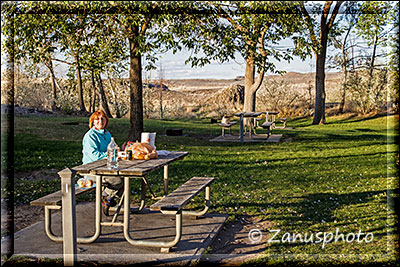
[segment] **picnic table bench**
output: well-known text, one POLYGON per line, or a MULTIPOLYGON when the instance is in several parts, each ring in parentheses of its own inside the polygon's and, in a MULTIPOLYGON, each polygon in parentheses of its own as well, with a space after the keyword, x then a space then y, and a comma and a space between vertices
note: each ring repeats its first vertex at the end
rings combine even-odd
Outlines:
POLYGON ((281 117, 283 118, 279 118, 279 121, 284 124, 282 125, 284 126, 276 127, 275 123, 276 121, 276 116, 280 113, 276 111, 266 111, 266 122, 271 120, 269 120, 269 115, 272 115, 272 117, 271 121, 273 124, 272 128, 280 128, 282 129, 286 128, 286 124, 287 118, 281 117))
POLYGON ((262 124, 261 125, 262 128, 267 130, 267 136, 270 136, 272 132, 273 126, 274 128, 274 123, 272 122, 267 121, 262 124))
POLYGON ((280 118, 280 120, 283 124, 283 128, 286 128, 286 124, 287 118, 280 118))
MULTIPOLYGON (((58 210, 57 206, 61 208, 61 200, 62 194, 61 190, 54 192, 45 196, 41 197, 38 199, 31 201, 29 205, 33 206, 55 207, 58 210)), ((78 196, 84 193, 86 193, 94 190, 95 187, 85 188, 80 188, 80 187, 75 189, 75 196, 78 196)))
POLYGON ((265 122, 263 124, 259 125, 259 121, 261 121, 261 118, 257 118, 257 127, 260 127, 264 129, 267 129, 267 135, 269 136, 272 132, 272 130, 276 128, 280 128, 282 129, 286 128, 286 124, 287 118, 279 118, 280 122, 284 124, 283 125, 282 127, 277 127, 275 123, 276 123, 276 119, 275 118, 278 113, 279 115, 279 112, 275 111, 265 111, 267 112, 262 112, 266 114, 265 122), (270 115, 272 115, 272 119, 270 121, 270 115))
POLYGON ((227 123, 218 123, 218 125, 222 127, 222 135, 224 138, 225 134, 224 130, 227 129, 229 130, 229 134, 233 134, 231 132, 231 127, 237 123, 236 121, 231 121, 227 123))
POLYGON ((208 211, 210 204, 210 184, 213 182, 214 178, 210 177, 192 177, 192 178, 180 186, 175 190, 154 204, 150 206, 150 210, 163 212, 161 213, 166 214, 176 214, 176 233, 175 237, 172 241, 166 242, 160 242, 161 252, 169 252, 169 249, 174 246, 178 243, 181 237, 182 233, 182 215, 191 215, 191 219, 195 219, 203 215, 208 211), (190 200, 200 193, 205 188, 205 201, 206 199, 205 208, 201 211, 197 212, 193 211, 182 210, 185 205, 189 203, 190 200))
MULTIPOLYGON (((51 225, 52 224, 51 217, 51 210, 59 210, 63 207, 61 206, 62 198, 62 191, 60 190, 55 192, 54 192, 47 195, 39 198, 30 202, 30 206, 43 206, 45 213, 45 231, 50 240, 57 242, 63 242, 63 236, 57 236, 53 233, 51 225)), ((77 237, 77 243, 90 243, 94 241, 99 236, 100 232, 100 227, 96 227, 96 233, 91 237, 77 237)), ((74 191, 74 195, 77 196, 93 191, 97 187, 93 186, 88 188, 82 187, 76 187, 74 191)), ((96 193, 96 203, 100 203, 100 197, 98 197, 101 193, 100 189, 99 192, 96 193)), ((96 204, 96 217, 100 217, 100 210, 96 204)))

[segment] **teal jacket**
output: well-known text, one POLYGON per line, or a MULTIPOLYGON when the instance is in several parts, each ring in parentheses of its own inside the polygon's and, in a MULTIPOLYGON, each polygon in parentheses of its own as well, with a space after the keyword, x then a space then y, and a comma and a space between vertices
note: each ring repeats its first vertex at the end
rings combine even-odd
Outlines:
POLYGON ((93 127, 85 134, 82 142, 83 148, 82 152, 83 154, 82 162, 85 164, 107 157, 107 147, 111 140, 111 133, 105 129, 100 130, 93 127))

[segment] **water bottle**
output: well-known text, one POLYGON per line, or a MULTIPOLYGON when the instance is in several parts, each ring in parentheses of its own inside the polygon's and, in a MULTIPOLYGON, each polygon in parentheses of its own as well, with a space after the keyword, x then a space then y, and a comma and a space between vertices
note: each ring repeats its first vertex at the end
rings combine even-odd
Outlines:
POLYGON ((114 169, 118 168, 118 147, 114 140, 113 136, 107 148, 107 165, 108 169, 114 169))

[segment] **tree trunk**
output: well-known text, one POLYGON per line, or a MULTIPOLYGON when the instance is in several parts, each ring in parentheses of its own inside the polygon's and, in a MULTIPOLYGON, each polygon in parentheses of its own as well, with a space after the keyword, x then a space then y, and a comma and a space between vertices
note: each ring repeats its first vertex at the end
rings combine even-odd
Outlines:
POLYGON ((325 57, 320 54, 317 56, 316 69, 316 83, 315 108, 313 121, 312 125, 324 124, 325 122, 325 57))
POLYGON ((250 58, 247 58, 246 60, 245 79, 244 83, 245 87, 244 98, 244 112, 250 112, 255 111, 254 108, 254 95, 252 91, 251 90, 254 83, 255 71, 254 61, 250 58))
POLYGON ((347 65, 348 61, 346 57, 345 47, 346 41, 346 37, 341 48, 342 54, 342 67, 344 75, 344 78, 342 86, 342 90, 340 106, 339 107, 338 111, 341 115, 344 111, 344 108, 346 95, 347 79, 348 74, 347 65))
POLYGON ((351 30, 354 24, 351 24, 349 28, 347 30, 345 37, 341 46, 342 60, 342 68, 344 75, 344 80, 342 86, 342 91, 341 100, 338 112, 341 114, 344 113, 345 100, 346 96, 347 79, 348 75, 348 71, 347 66, 349 62, 348 57, 346 51, 346 46, 348 38, 351 32, 351 30))
POLYGON ((99 90, 101 102, 102 107, 105 113, 108 117, 108 118, 112 118, 112 115, 109 109, 108 104, 107 98, 105 93, 102 81, 100 74, 97 74, 97 79, 99 87, 99 90))
POLYGON ((129 37, 130 63, 129 77, 130 93, 130 118, 129 122, 130 126, 128 139, 131 141, 140 140, 141 133, 143 130, 143 115, 142 82, 142 78, 141 55, 137 53, 138 46, 135 40, 139 33, 137 27, 132 27, 132 33, 129 37))
POLYGON ((313 125, 321 124, 325 124, 325 65, 328 35, 331 28, 339 11, 340 6, 345 1, 337 1, 332 11, 330 11, 333 1, 325 1, 322 12, 321 16, 320 27, 320 40, 318 43, 317 37, 313 29, 313 23, 303 3, 300 6, 305 17, 308 23, 307 24, 310 33, 310 37, 313 43, 312 47, 314 51, 316 60, 316 77, 315 82, 316 86, 315 105, 313 123, 313 125), (328 21, 328 14, 331 13, 331 16, 328 21))
POLYGON ((81 113, 82 112, 86 112, 86 109, 84 103, 83 94, 83 90, 81 74, 81 67, 79 62, 79 58, 76 56, 75 55, 76 65, 77 85, 78 93, 78 99, 81 113))
POLYGON ((371 111, 373 106, 377 103, 371 103, 373 102, 371 100, 373 88, 372 90, 373 84, 372 84, 374 68, 376 56, 376 52, 378 40, 378 36, 376 35, 375 35, 373 47, 373 52, 371 58, 371 62, 369 67, 368 80, 366 91, 366 102, 367 104, 365 109, 365 113, 367 113, 371 111))
POLYGON ((243 111, 246 112, 254 112, 256 108, 256 95, 257 91, 260 87, 263 80, 264 75, 264 71, 262 68, 258 74, 258 76, 256 80, 255 77, 255 68, 254 61, 252 57, 248 57, 246 60, 245 78, 244 101, 244 106, 243 111))
POLYGON ((327 46, 329 28, 324 21, 321 21, 321 31, 320 48, 315 52, 316 60, 316 78, 315 80, 316 84, 315 107, 313 122, 312 125, 325 124, 325 101, 326 97, 325 90, 325 66, 327 46))
MULTIPOLYGON (((256 106, 256 93, 258 89, 259 89, 263 79, 264 74, 264 70, 261 70, 256 80, 255 79, 255 69, 254 60, 250 55, 246 60, 245 78, 244 99, 244 112, 255 112, 256 106)), ((245 118, 243 123, 247 126, 245 127, 249 126, 251 118, 245 118)))
POLYGON ((91 70, 91 75, 92 89, 91 93, 90 106, 89 111, 92 113, 94 113, 96 109, 97 93, 96 92, 96 86, 94 74, 94 70, 91 70))
POLYGON ((338 111, 340 114, 344 113, 345 100, 346 96, 347 79, 347 68, 345 68, 344 71, 344 80, 342 85, 342 89, 341 100, 338 111))
POLYGON ((2 151, 1 162, 1 218, 2 246, 1 251, 3 264, 3 254, 6 258, 10 258, 14 253, 14 159, 14 77, 14 15, 6 12, 4 15, 4 24, 9 30, 5 41, 6 59, 4 85, 2 78, 1 95, 1 116, 1 145, 2 151), (5 238, 3 243, 3 233, 5 238))
POLYGON ((110 78, 108 79, 109 81, 111 90, 110 88, 110 92, 111 91, 114 103, 114 107, 116 116, 116 118, 121 118, 121 114, 119 109, 118 100, 115 92, 115 88, 110 78))
POLYGON ((56 110, 56 106, 57 92, 56 88, 57 88, 55 75, 52 61, 50 58, 48 62, 46 65, 48 68, 51 76, 52 96, 52 100, 51 107, 53 111, 56 110))

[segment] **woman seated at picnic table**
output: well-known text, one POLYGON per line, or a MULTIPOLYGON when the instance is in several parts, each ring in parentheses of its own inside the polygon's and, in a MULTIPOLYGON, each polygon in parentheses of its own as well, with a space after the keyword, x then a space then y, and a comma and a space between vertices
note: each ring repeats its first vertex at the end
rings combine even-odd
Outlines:
MULTIPOLYGON (((85 164, 99 160, 107 157, 107 147, 111 140, 111 133, 105 128, 108 126, 109 120, 106 114, 101 110, 97 110, 89 117, 89 131, 85 135, 82 142, 83 146, 83 151, 82 149, 83 157, 82 162, 85 164)), ((117 204, 116 197, 121 197, 123 193, 123 182, 122 178, 116 177, 102 177, 102 183, 105 188, 103 192, 102 201, 103 213, 107 216, 109 216, 109 209, 117 204)))

